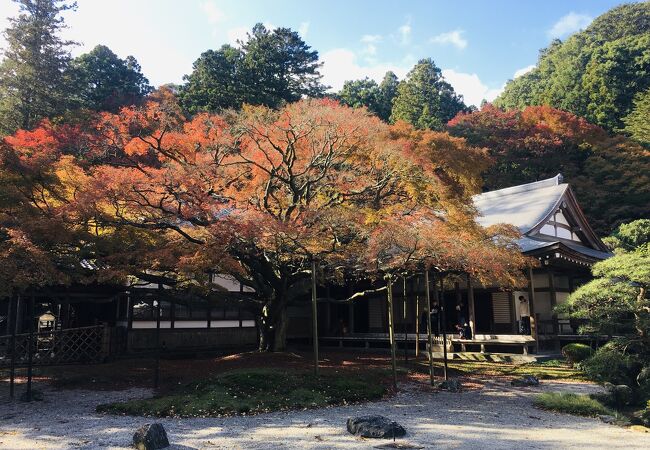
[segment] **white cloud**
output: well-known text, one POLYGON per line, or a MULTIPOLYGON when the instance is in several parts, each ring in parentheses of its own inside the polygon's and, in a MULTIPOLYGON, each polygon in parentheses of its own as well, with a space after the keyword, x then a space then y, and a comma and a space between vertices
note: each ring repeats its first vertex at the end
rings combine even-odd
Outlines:
POLYGON ((560 38, 585 28, 593 21, 593 17, 585 14, 578 14, 574 12, 570 12, 570 13, 560 18, 547 32, 548 38, 560 38))
MULTIPOLYGON (((11 2, 0 2, 0 31, 8 28, 10 23, 8 18, 17 16, 19 11, 19 7, 17 3, 11 2)), ((6 48, 7 44, 3 33, 0 33, 0 53, 6 48)))
POLYGON ((377 34, 378 35, 370 35, 366 34, 368 35, 363 35, 360 40, 363 43, 377 43, 381 41, 382 40, 382 36, 377 34))
POLYGON ((365 55, 372 57, 372 56, 376 55, 377 51, 377 43, 381 42, 383 38, 381 35, 363 35, 360 40, 365 45, 362 51, 365 55))
POLYGON ((503 91, 504 86, 497 88, 490 88, 483 83, 477 74, 473 74, 458 72, 452 69, 443 69, 442 73, 445 78, 453 87, 455 91, 463 96, 466 104, 471 105, 480 106, 482 100, 492 101, 503 91))
MULTIPOLYGON (((231 28, 227 30, 226 34, 228 43, 233 46, 239 47, 238 41, 246 42, 248 33, 252 32, 253 26, 240 26, 231 28)), ((264 22, 263 25, 267 30, 273 30, 278 27, 273 24, 269 22, 264 22)))
POLYGON ((530 65, 520 69, 516 70, 513 75, 513 79, 515 79, 533 70, 536 66, 537 65, 532 64, 530 65))
MULTIPOLYGON (((339 48, 322 53, 323 66, 321 71, 324 84, 331 86, 331 91, 337 91, 341 89, 345 81, 350 80, 362 79, 366 77, 373 79, 379 83, 387 71, 393 71, 400 80, 404 78, 415 62, 412 58, 407 58, 397 63, 384 63, 364 64, 359 61, 354 51, 344 48, 339 48)), ((504 86, 497 88, 490 88, 483 83, 477 74, 469 74, 450 69, 443 69, 442 73, 445 78, 453 87, 455 91, 463 96, 466 104, 479 106, 482 100, 493 101, 502 91, 504 86)))
POLYGON ((234 46, 239 46, 238 41, 246 41, 247 35, 251 30, 251 27, 242 26, 233 28, 227 30, 227 35, 228 43, 234 46))
POLYGON ((348 49, 342 48, 338 48, 323 53, 321 58, 323 62, 323 66, 321 72, 323 75, 323 83, 330 86, 332 91, 337 91, 341 89, 345 81, 350 80, 362 79, 368 77, 378 82, 382 80, 386 72, 391 70, 402 80, 410 68, 408 64, 401 64, 379 63, 368 65, 360 65, 354 52, 348 49))
POLYGON ((462 35, 465 31, 457 29, 449 32, 442 33, 430 39, 431 43, 439 44, 443 45, 450 44, 454 46, 459 49, 463 49, 467 47, 468 42, 462 35))
POLYGON ((201 3, 201 9, 205 14, 209 23, 213 25, 221 22, 226 18, 225 13, 221 9, 217 7, 216 3, 213 1, 205 1, 201 3))
POLYGON ((410 41, 412 29, 410 23, 410 19, 408 22, 398 28, 398 32, 400 37, 400 41, 402 45, 407 45, 410 41))
POLYGON ((301 22, 298 28, 298 32, 300 36, 304 39, 305 39, 308 33, 310 25, 310 21, 304 21, 306 22, 301 22))

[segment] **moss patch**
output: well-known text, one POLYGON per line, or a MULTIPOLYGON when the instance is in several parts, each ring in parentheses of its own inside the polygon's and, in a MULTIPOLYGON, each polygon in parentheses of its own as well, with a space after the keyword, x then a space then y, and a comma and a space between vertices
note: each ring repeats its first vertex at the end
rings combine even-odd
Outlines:
POLYGON ((147 399, 98 405, 97 411, 117 414, 165 417, 211 417, 250 414, 282 410, 311 408, 373 400, 381 398, 387 391, 384 381, 387 377, 389 371, 377 370, 355 373, 326 373, 317 378, 307 372, 285 371, 278 369, 245 369, 221 374, 206 380, 186 385, 165 395, 147 399))
POLYGON ((613 415, 615 414, 603 405, 603 404, 587 395, 580 395, 572 393, 544 393, 537 396, 534 401, 535 406, 544 409, 570 414, 584 416, 613 415))
MULTIPOLYGON (((517 364, 486 362, 462 361, 454 361, 449 363, 449 368, 462 375, 473 376, 483 376, 487 377, 498 376, 509 376, 520 377, 526 375, 533 375, 539 379, 554 380, 561 380, 584 381, 588 380, 584 373, 578 370, 572 368, 567 364, 556 360, 539 363, 517 364)), ((441 366, 438 362, 436 365, 441 366)))

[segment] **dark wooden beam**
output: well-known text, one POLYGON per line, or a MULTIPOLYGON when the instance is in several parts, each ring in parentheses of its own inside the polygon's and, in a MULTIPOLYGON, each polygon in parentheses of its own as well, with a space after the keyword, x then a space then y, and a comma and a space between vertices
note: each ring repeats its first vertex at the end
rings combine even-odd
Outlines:
POLYGON ((471 279, 471 275, 466 273, 467 283, 468 310, 469 321, 469 325, 472 333, 472 338, 474 337, 476 332, 475 325, 475 307, 474 290, 473 285, 471 279))

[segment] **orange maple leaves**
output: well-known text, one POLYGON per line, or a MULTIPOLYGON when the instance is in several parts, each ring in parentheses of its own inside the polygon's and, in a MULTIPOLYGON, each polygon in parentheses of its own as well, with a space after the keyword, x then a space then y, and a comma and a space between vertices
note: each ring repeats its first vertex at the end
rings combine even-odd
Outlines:
POLYGON ((330 100, 303 100, 276 110, 246 106, 241 112, 222 115, 199 114, 187 121, 170 92, 162 90, 140 107, 125 108, 117 114, 101 113, 86 126, 76 128, 76 144, 68 129, 64 139, 48 122, 34 132, 20 132, 4 141, 19 159, 44 165, 65 160, 77 175, 67 177, 71 190, 66 203, 76 205, 74 216, 103 230, 101 235, 123 235, 125 227, 142 230, 137 239, 146 239, 142 246, 151 256, 150 266, 182 271, 233 271, 253 279, 271 275, 255 275, 255 258, 262 258, 278 278, 289 276, 314 257, 350 272, 413 270, 430 265, 445 270, 464 270, 480 276, 513 279, 522 261, 517 250, 495 240, 474 222, 471 195, 478 190, 480 172, 489 162, 483 150, 468 146, 464 139, 450 137, 445 133, 415 130, 402 122, 391 127, 361 109, 350 109, 330 100), (75 147, 75 158, 63 154, 75 147), (164 254, 155 248, 160 245, 170 250, 164 254))

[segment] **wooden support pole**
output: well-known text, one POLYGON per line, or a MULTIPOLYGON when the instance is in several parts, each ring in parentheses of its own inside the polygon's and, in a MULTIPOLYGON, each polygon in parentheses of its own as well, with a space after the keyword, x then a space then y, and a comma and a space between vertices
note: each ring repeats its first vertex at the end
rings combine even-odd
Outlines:
POLYGON ((443 353, 444 369, 443 374, 445 380, 448 380, 448 366, 447 343, 447 334, 445 306, 444 291, 444 281, 441 273, 440 280, 440 320, 442 321, 443 343, 443 353))
POLYGON ((34 295, 31 295, 30 298, 29 315, 28 320, 29 318, 28 331, 29 329, 27 350, 28 352, 27 383, 26 400, 28 401, 32 401, 32 395, 33 397, 32 388, 33 366, 33 349, 34 327, 35 299, 34 295))
POLYGON ((554 276, 553 271, 549 269, 547 272, 550 295, 550 301, 552 312, 553 317, 557 317, 557 315, 554 310, 554 309, 557 304, 557 296, 556 292, 554 276))
POLYGON ((403 314, 402 321, 403 319, 404 342, 404 354, 405 362, 408 362, 408 341, 407 316, 407 294, 406 275, 403 278, 403 314))
POLYGON ((23 330, 24 314, 25 305, 23 304, 26 302, 21 301, 21 299, 19 295, 18 297, 18 301, 16 307, 16 319, 15 328, 16 334, 20 334, 23 330))
POLYGON ((535 292, 533 275, 532 268, 529 267, 527 271, 528 284, 529 306, 530 321, 531 335, 536 341, 535 347, 535 351, 537 351, 538 345, 538 330, 536 317, 535 310, 535 292))
POLYGON ((467 286, 468 306, 469 324, 471 331, 471 338, 473 339, 475 335, 476 331, 475 318, 475 309, 474 290, 471 278, 471 274, 467 273, 467 286))
POLYGON ((133 320, 134 304, 134 300, 131 295, 131 294, 130 290, 127 294, 127 330, 131 330, 133 327, 133 320))
MULTIPOLYGON (((172 298, 170 298, 170 317, 169 315, 170 323, 170 329, 174 329, 175 327, 175 300, 172 296, 172 298)), ((207 304, 206 306, 206 311, 207 309, 207 304)))
POLYGON ((433 387, 435 379, 434 376, 433 353, 432 325, 431 322, 431 305, 430 290, 429 275, 429 271, 427 268, 425 271, 425 282, 426 304, 426 318, 427 328, 428 350, 429 366, 430 382, 433 387))
POLYGON ((318 334, 317 304, 316 268, 316 264, 315 260, 312 260, 312 265, 311 269, 312 273, 311 287, 312 301, 312 334, 313 346, 314 368, 314 372, 315 376, 319 376, 319 357, 318 334))
POLYGON ((514 291, 508 291, 509 314, 511 326, 511 331, 513 334, 517 334, 517 325, 515 305, 516 300, 514 297, 514 291))
POLYGON ((457 280, 454 284, 454 288, 456 300, 456 308, 457 318, 456 316, 457 323, 461 328, 464 327, 464 321, 458 320, 463 317, 462 299, 462 295, 460 287, 460 284, 457 280))
POLYGON ((389 334, 389 339, 391 350, 392 373, 393 377, 393 384, 394 388, 397 388, 396 355, 394 328, 393 294, 392 283, 392 276, 388 274, 387 279, 388 322, 389 334))
POLYGON ((20 295, 13 295, 12 298, 13 307, 12 308, 12 314, 8 315, 8 319, 13 315, 12 321, 10 325, 11 327, 11 345, 10 349, 11 353, 10 370, 10 398, 13 400, 15 396, 15 375, 16 353, 16 334, 19 320, 18 313, 20 301, 20 295))
MULTIPOLYGON (((155 343, 156 347, 155 358, 154 388, 154 389, 158 389, 159 385, 160 371, 160 333, 161 311, 161 301, 162 295, 157 299, 156 312, 156 324, 155 343)), ((159 292, 162 294, 162 287, 159 283, 159 292)))
POLYGON ((560 341, 558 336, 559 332, 559 326, 557 313, 555 312, 555 308, 557 304, 557 296, 553 271, 550 269, 548 269, 548 280, 550 295, 550 302, 552 315, 553 327, 553 332, 555 336, 553 341, 555 346, 556 350, 560 350, 560 341))
POLYGON ((419 276, 416 277, 415 296, 415 333, 416 337, 415 352, 415 358, 417 359, 419 355, 420 343, 420 330, 419 326, 420 322, 419 297, 419 292, 420 280, 419 276))

